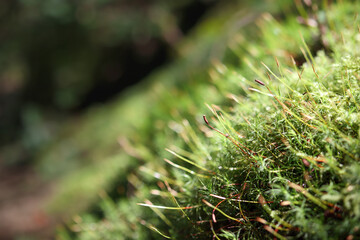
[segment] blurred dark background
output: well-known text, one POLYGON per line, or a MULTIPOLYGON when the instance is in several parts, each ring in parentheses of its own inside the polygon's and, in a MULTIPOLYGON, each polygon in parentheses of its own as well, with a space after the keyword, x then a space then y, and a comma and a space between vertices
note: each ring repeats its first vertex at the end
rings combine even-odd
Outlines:
POLYGON ((159 66, 169 63, 176 55, 175 46, 192 28, 210 8, 214 6, 216 0, 182 0, 178 1, 160 0, 81 0, 77 1, 67 0, 1 0, 0 5, 0 159, 2 167, 24 166, 31 163, 34 154, 49 141, 63 121, 84 111, 92 105, 108 101, 129 86, 138 82, 159 66))

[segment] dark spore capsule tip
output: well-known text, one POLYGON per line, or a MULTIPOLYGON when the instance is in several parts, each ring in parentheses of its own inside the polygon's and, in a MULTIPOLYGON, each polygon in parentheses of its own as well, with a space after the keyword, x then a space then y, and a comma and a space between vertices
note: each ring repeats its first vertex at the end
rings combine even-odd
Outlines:
POLYGON ((255 79, 255 82, 263 86, 265 86, 265 84, 261 81, 257 79, 255 79))
POLYGON ((205 115, 203 115, 203 118, 206 124, 210 124, 209 123, 205 115))

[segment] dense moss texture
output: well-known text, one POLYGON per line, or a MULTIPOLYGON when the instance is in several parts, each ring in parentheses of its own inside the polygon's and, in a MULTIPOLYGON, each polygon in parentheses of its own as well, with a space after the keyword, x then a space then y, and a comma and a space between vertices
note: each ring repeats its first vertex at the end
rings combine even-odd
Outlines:
MULTIPOLYGON (((138 134, 122 141, 123 149, 139 160, 140 170, 135 169, 126 176, 128 184, 127 197, 114 201, 103 193, 103 215, 100 221, 93 215, 78 216, 71 228, 79 239, 158 239, 162 237, 176 239, 296 239, 354 239, 360 237, 360 150, 359 145, 360 103, 360 51, 358 47, 360 41, 358 13, 360 9, 359 3, 344 1, 333 5, 309 3, 296 5, 301 16, 288 14, 279 21, 265 13, 247 28, 231 32, 222 61, 214 61, 208 75, 197 73, 190 75, 195 80, 164 89, 159 85, 158 104, 147 118, 151 118, 138 134)), ((59 239, 71 238, 66 231, 61 231, 59 239)))

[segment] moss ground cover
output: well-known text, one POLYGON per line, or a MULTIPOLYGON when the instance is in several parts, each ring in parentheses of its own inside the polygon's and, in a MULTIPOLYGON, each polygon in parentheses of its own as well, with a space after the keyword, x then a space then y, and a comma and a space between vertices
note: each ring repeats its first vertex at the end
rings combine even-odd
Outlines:
POLYGON ((360 236, 360 189, 359 106, 360 54, 358 46, 360 41, 358 14, 360 6, 357 2, 343 1, 329 5, 307 1, 303 4, 295 4, 301 16, 288 14, 281 21, 265 13, 255 22, 254 29, 237 31, 228 42, 221 61, 215 60, 207 74, 194 71, 190 74, 193 81, 175 83, 175 87, 169 87, 165 84, 154 85, 157 104, 138 132, 127 138, 119 138, 123 149, 133 158, 138 159, 138 166, 124 174, 128 186, 123 197, 115 200, 102 193, 101 215, 87 214, 75 218, 70 227, 76 234, 61 230, 58 238, 101 239, 157 239, 161 238, 186 239, 355 239, 360 236), (252 32, 250 38, 246 31, 252 32))

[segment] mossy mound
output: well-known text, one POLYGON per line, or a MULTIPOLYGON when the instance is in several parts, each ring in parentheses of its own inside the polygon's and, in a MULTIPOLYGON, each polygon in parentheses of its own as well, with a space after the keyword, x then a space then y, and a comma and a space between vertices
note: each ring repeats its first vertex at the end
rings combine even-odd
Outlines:
MULTIPOLYGON (((331 5, 307 2, 303 5, 295 4, 301 16, 289 12, 277 20, 269 14, 264 14, 248 27, 231 31, 221 58, 213 58, 210 70, 205 73, 190 68, 189 81, 155 82, 152 89, 156 103, 141 126, 134 126, 135 132, 120 141, 124 150, 134 159, 138 159, 134 167, 122 176, 127 182, 126 194, 114 200, 103 193, 100 218, 90 214, 76 218, 71 228, 77 234, 69 236, 69 231, 60 231, 59 239, 74 237, 81 239, 157 239, 161 237, 177 239, 272 239, 355 239, 360 236, 360 188, 359 140, 360 110, 360 51, 357 47, 360 41, 358 13, 360 9, 359 3, 346 1, 331 5)), ((157 77, 164 79, 171 76, 177 70, 172 69, 157 77)), ((241 20, 246 21, 245 12, 241 20)))

